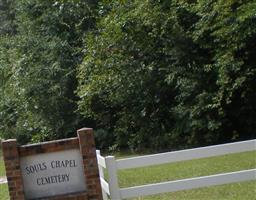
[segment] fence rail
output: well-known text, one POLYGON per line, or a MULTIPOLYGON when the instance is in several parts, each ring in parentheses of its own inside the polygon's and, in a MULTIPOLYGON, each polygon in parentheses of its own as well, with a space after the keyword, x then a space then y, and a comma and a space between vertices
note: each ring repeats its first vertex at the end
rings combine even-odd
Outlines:
POLYGON ((256 140, 248 140, 250 141, 239 142, 220 145, 216 145, 212 146, 197 148, 185 150, 171 152, 158 154, 149 155, 117 160, 117 168, 120 169, 125 169, 141 167, 148 166, 163 164, 176 162, 197 159, 201 158, 205 158, 222 155, 236 153, 247 151, 251 151, 255 150, 256 146, 256 140))
POLYGON ((162 193, 178 191, 223 184, 245 181, 256 179, 256 169, 253 169, 214 175, 192 178, 146 185, 124 188, 119 188, 118 182, 117 171, 120 169, 126 169, 149 166, 175 162, 217 156, 228 154, 237 153, 256 150, 256 140, 250 140, 248 141, 238 142, 192 149, 150 155, 116 160, 114 156, 101 157, 100 151, 97 151, 98 163, 100 172, 103 195, 104 200, 108 199, 108 195, 113 200, 119 200, 127 198, 150 195, 162 193), (104 177, 103 168, 106 168, 109 176, 109 182, 105 181, 104 177))
POLYGON ((121 194, 122 198, 128 198, 137 197, 139 193, 141 197, 142 196, 164 193, 169 192, 174 192, 176 191, 192 189, 204 187, 224 184, 244 181, 251 180, 255 179, 256 169, 252 169, 254 170, 248 170, 236 172, 227 173, 201 177, 195 178, 185 179, 174 181, 165 182, 156 184, 152 184, 140 186, 133 187, 129 188, 121 189, 121 194))
POLYGON ((100 179, 102 190, 103 199, 105 200, 109 199, 108 198, 107 194, 108 195, 110 196, 109 184, 107 182, 104 178, 104 168, 106 168, 106 164, 105 159, 102 155, 101 157, 100 150, 96 150, 98 165, 99 169, 99 173, 100 179))

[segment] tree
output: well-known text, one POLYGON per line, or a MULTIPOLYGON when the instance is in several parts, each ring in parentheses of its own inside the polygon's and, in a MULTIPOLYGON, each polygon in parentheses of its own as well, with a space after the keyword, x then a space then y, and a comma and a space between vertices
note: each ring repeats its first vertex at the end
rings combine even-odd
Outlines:
POLYGON ((214 55, 210 67, 216 70, 217 76, 216 84, 218 89, 212 98, 212 103, 210 106, 218 110, 217 114, 221 125, 221 129, 218 140, 222 142, 238 139, 240 140, 255 137, 254 131, 256 127, 255 119, 256 115, 256 108, 255 104, 256 96, 256 90, 254 86, 256 78, 255 63, 253 56, 256 52, 253 46, 256 40, 256 20, 253 14, 256 8, 256 1, 244 1, 242 2, 234 0, 227 1, 219 0, 220 1, 207 3, 202 1, 199 5, 196 5, 195 10, 201 17, 196 26, 194 34, 195 40, 202 46, 209 45, 214 55), (210 35, 211 39, 206 42, 206 35, 210 35))
MULTIPOLYGON (((9 69, 11 70, 10 81, 8 87, 13 92, 8 92, 5 98, 13 99, 14 102, 11 110, 6 110, 3 104, 1 110, 5 119, 12 118, 12 129, 14 133, 13 138, 20 134, 24 140, 19 141, 23 143, 29 140, 38 141, 60 138, 74 135, 75 131, 81 124, 85 122, 76 111, 77 107, 76 102, 78 98, 75 93, 77 82, 75 76, 76 72, 76 68, 81 61, 83 53, 81 48, 83 35, 89 30, 94 27, 95 15, 95 9, 97 5, 97 1, 78 1, 74 0, 66 1, 25 0, 17 1, 16 10, 17 8, 16 21, 18 33, 15 37, 15 46, 13 47, 16 53, 17 57, 9 69)), ((4 126, 1 131, 10 138, 10 127, 4 126)))
POLYGON ((255 18, 252 14, 256 3, 249 1, 242 3, 235 1, 167 1, 135 1, 108 1, 106 5, 102 4, 102 16, 98 23, 98 30, 91 33, 87 40, 86 56, 80 68, 78 77, 79 81, 78 93, 81 98, 79 102, 79 110, 84 116, 96 119, 99 128, 106 128, 108 137, 114 138, 119 148, 129 147, 133 149, 149 148, 160 149, 213 144, 250 138, 254 137, 252 133, 255 126, 255 90, 253 86, 255 81, 255 63, 251 56, 256 53, 252 46, 255 40, 255 18))
POLYGON ((13 35, 16 33, 16 26, 14 22, 15 18, 15 1, 13 0, 0 0, 0 35, 10 34, 13 35))
POLYGON ((107 129, 110 134, 107 136, 115 138, 119 148, 124 148, 128 146, 133 149, 154 148, 170 148, 177 141, 177 137, 171 132, 174 126, 174 120, 173 109, 176 103, 175 96, 177 95, 176 82, 176 74, 181 72, 179 66, 187 62, 185 55, 189 52, 193 46, 189 47, 190 41, 183 30, 179 25, 175 16, 175 9, 167 9, 159 4, 152 2, 133 1, 123 3, 113 3, 112 10, 101 19, 98 25, 98 32, 93 32, 87 39, 86 55, 83 63, 80 68, 78 79, 80 80, 78 91, 81 98, 79 105, 80 111, 87 117, 94 117, 97 121, 98 127, 107 129))

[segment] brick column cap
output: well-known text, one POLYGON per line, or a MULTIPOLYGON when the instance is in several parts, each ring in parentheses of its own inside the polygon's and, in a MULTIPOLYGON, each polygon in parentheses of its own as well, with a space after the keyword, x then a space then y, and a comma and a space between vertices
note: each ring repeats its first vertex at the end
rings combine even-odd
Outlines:
POLYGON ((79 132, 90 131, 94 130, 92 128, 88 128, 84 127, 86 128, 82 128, 76 131, 79 132))

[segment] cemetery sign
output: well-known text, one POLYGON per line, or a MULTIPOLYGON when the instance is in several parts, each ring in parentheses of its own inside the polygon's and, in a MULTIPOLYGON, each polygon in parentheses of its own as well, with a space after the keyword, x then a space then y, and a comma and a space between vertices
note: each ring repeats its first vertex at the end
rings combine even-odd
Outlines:
POLYGON ((3 152, 9 189, 10 199, 21 200, 33 200, 38 199, 61 200, 65 199, 76 200, 80 199, 87 200, 102 200, 102 196, 98 169, 94 139, 92 129, 86 128, 78 130, 78 137, 35 144, 18 146, 16 140, 7 140, 2 142, 3 152))

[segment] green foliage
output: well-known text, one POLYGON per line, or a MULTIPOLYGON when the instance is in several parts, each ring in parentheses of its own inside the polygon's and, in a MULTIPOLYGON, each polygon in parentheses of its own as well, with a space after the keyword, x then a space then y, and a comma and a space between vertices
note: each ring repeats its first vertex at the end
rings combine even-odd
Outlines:
MULTIPOLYGON (((5 96, 0 106, 2 123, 0 131, 4 137, 13 137, 18 138, 21 143, 29 141, 39 141, 64 137, 75 134, 75 130, 85 122, 76 111, 77 107, 76 102, 78 98, 74 92, 77 82, 75 76, 76 72, 76 68, 81 61, 83 54, 81 47, 83 34, 94 27, 95 15, 93 10, 98 2, 84 1, 57 1, 57 2, 41 0, 23 0, 16 2, 16 20, 18 33, 14 36, 2 40, 12 39, 15 43, 4 42, 9 45, 8 50, 15 52, 15 59, 8 61, 2 60, 3 71, 8 74, 8 81, 4 90, 5 96)), ((8 55, 4 50, 2 55, 5 59, 8 55)))
POLYGON ((167 146, 171 143, 168 135, 173 119, 171 108, 174 103, 175 85, 166 81, 166 73, 170 70, 170 66, 177 61, 171 57, 182 57, 183 46, 182 45, 187 40, 183 36, 179 26, 175 23, 175 19, 168 13, 163 13, 160 6, 153 6, 149 2, 144 3, 137 1, 133 3, 114 5, 111 11, 98 23, 98 33, 93 32, 86 40, 88 48, 86 50, 87 54, 80 69, 79 76, 80 84, 78 90, 79 94, 82 98, 79 104, 80 110, 86 117, 94 117, 100 127, 106 128, 115 135, 117 142, 120 147, 126 147, 128 143, 131 148, 156 146, 155 148, 167 146), (173 53, 167 50, 173 47, 173 53), (175 46, 173 45, 180 42, 180 45, 175 46), (114 9, 116 5, 119 9, 114 9), (172 33, 171 37, 168 36, 172 33))
POLYGON ((137 0, 106 0, 98 1, 62 0, 58 1, 42 0, 0 0, 0 135, 5 138, 15 137, 22 143, 29 141, 37 141, 72 136, 80 126, 89 126, 96 129, 97 145, 102 148, 119 149, 128 147, 133 150, 150 149, 159 150, 220 143, 251 138, 255 137, 256 121, 256 91, 254 86, 256 82, 255 53, 256 32, 255 1, 223 0, 211 1, 172 0, 145 1, 137 0))
POLYGON ((119 148, 141 149, 146 148, 160 149, 211 144, 249 138, 253 137, 255 126, 255 87, 255 62, 252 56, 256 54, 254 49, 256 25, 254 13, 255 3, 249 1, 243 4, 238 1, 200 1, 196 3, 192 1, 109 1, 101 6, 102 15, 98 23, 97 30, 93 31, 86 39, 86 55, 80 68, 78 76, 79 82, 78 93, 81 98, 79 102, 79 110, 85 117, 93 117, 97 122, 98 127, 107 129, 110 137, 114 137, 119 148))
POLYGON ((16 33, 16 26, 14 21, 15 19, 15 0, 0 0, 0 35, 7 34, 8 34, 12 35, 16 33))
MULTIPOLYGON (((208 58, 210 62, 204 68, 211 71, 217 77, 215 81, 210 83, 210 85, 216 84, 216 88, 212 92, 210 103, 206 104, 209 109, 208 113, 214 114, 214 121, 217 122, 218 142, 224 142, 233 139, 247 139, 255 136, 254 132, 256 125, 253 119, 256 117, 256 108, 254 103, 256 99, 254 86, 256 75, 255 67, 256 63, 253 57, 256 52, 253 47, 256 40, 256 19, 253 13, 256 7, 256 2, 250 1, 242 2, 234 0, 226 1, 219 1, 210 3, 202 1, 197 5, 195 4, 193 9, 200 18, 191 32, 194 40, 202 48, 210 51, 212 55, 208 58)), ((207 120, 211 123, 212 117, 207 120)))

